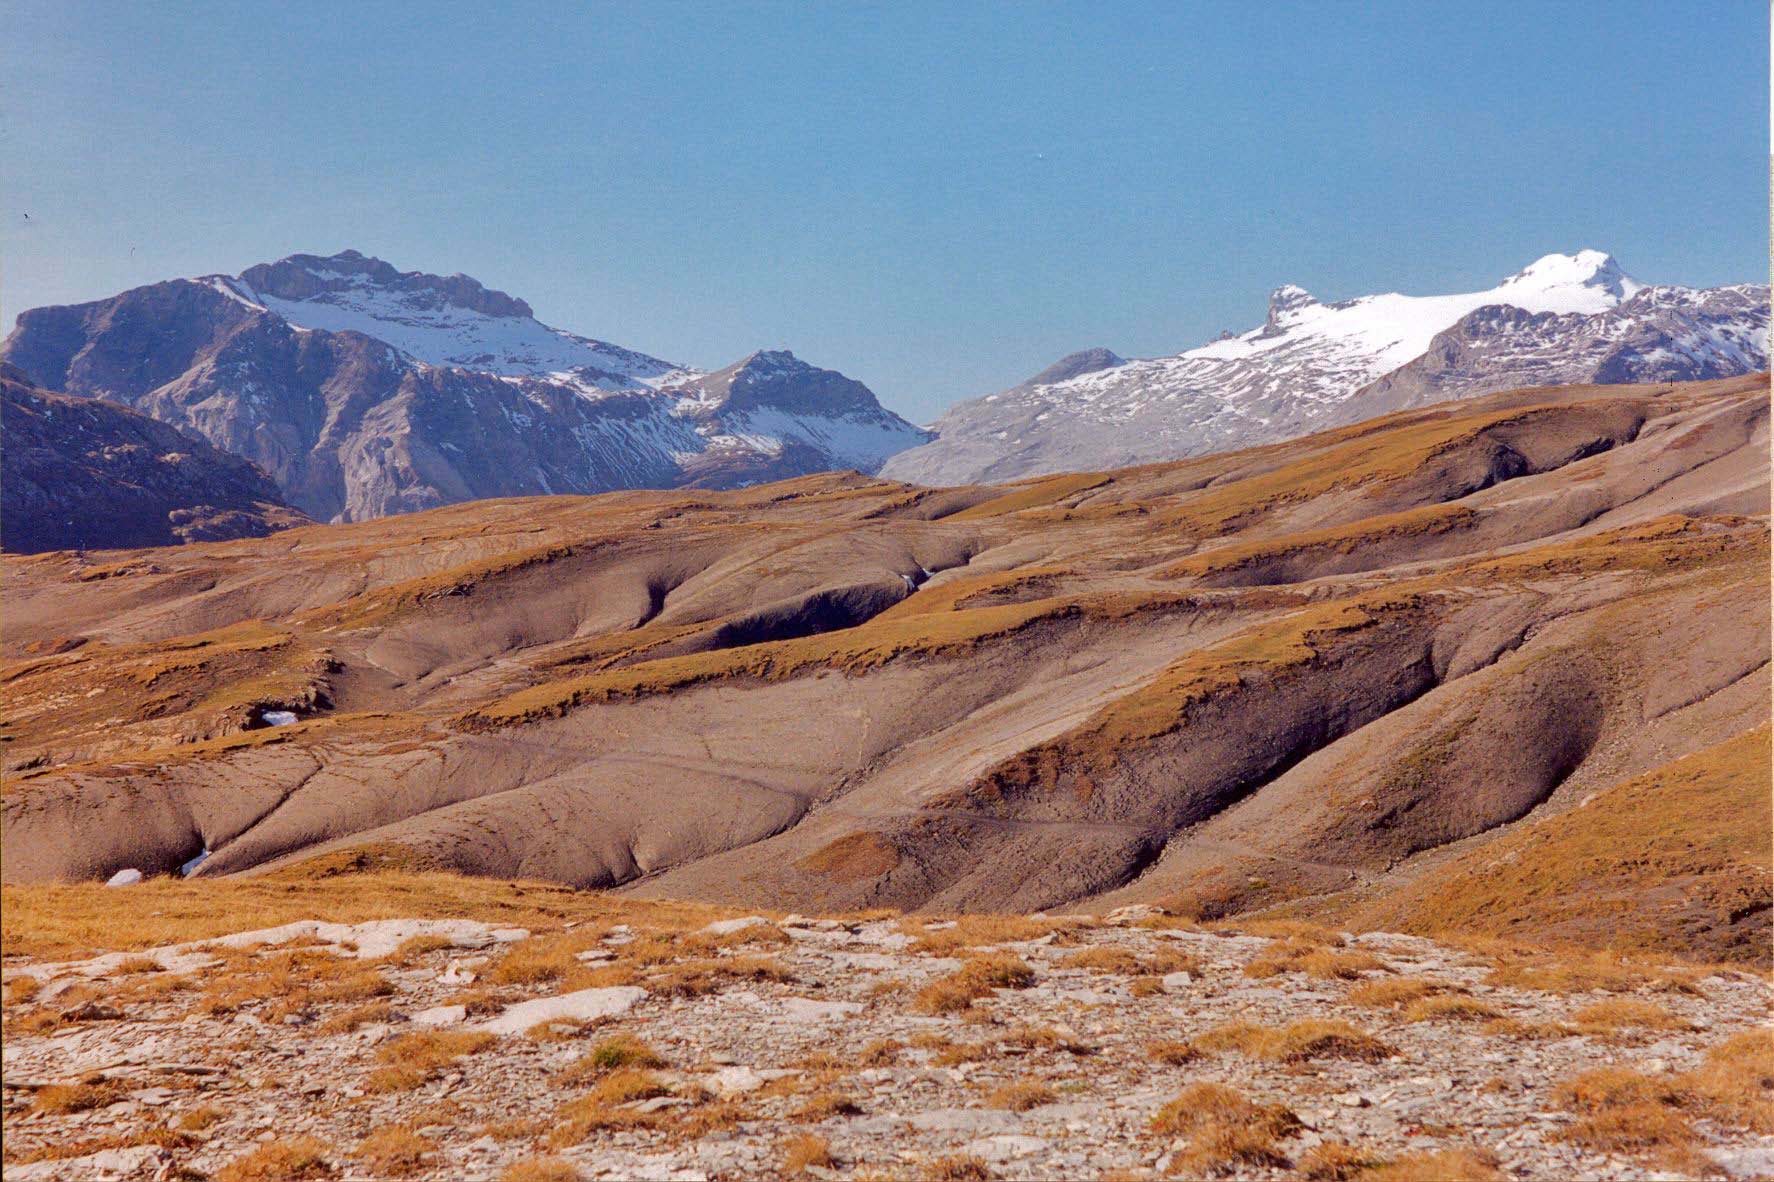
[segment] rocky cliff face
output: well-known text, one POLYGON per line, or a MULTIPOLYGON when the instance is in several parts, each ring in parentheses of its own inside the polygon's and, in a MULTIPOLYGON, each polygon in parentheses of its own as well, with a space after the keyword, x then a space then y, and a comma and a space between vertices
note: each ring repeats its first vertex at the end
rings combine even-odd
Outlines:
POLYGON ((1294 284, 1273 291, 1263 326, 1174 356, 1124 362, 1103 350, 1075 356, 1008 390, 956 405, 935 424, 938 441, 894 456, 881 471, 886 477, 932 484, 1004 480, 1059 471, 1105 469, 1269 443, 1408 406, 1530 385, 1703 379, 1766 369, 1769 288, 1744 286, 1705 290, 1647 286, 1626 275, 1615 260, 1598 250, 1546 256, 1487 291, 1424 297, 1384 294, 1326 304, 1294 284))
POLYGON ((468 278, 399 271, 383 261, 349 251, 329 257, 298 255, 229 276, 164 282, 84 305, 24 312, 0 353, 39 384, 125 404, 263 466, 290 502, 320 520, 357 520, 483 497, 698 485, 724 487, 808 472, 853 467, 873 472, 890 455, 930 436, 880 406, 865 385, 783 353, 759 353, 711 375, 540 324, 526 303, 468 278))
POLYGON ((259 536, 306 521, 284 504, 270 478, 250 464, 134 411, 106 402, 54 393, 30 386, 17 369, 0 363, 0 418, 5 432, 0 461, 0 547, 11 552, 142 547, 259 536))

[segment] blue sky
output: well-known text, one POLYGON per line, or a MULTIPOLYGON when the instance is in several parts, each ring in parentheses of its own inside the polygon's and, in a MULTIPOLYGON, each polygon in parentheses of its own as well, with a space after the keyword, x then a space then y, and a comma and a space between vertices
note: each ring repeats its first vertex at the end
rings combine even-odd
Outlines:
POLYGON ((1470 3, 686 4, 129 4, 0 0, 0 317, 43 303, 82 301, 171 276, 235 270, 289 253, 357 248, 409 269, 467 273, 530 301, 544 321, 691 364, 719 366, 756 347, 783 347, 867 381, 888 404, 922 421, 955 399, 1007 386, 1073 349, 1102 344, 1128 355, 1169 354, 1260 321, 1268 289, 1291 280, 1321 296, 1481 289, 1550 250, 1602 247, 1640 279, 1705 285, 1767 274, 1767 8, 1758 0, 1693 3, 1470 3))

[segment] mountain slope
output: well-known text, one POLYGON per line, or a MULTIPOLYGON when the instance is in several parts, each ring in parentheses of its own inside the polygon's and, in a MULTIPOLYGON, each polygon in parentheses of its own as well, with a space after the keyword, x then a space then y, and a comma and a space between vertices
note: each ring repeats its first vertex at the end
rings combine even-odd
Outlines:
POLYGON ((1295 285, 1276 290, 1264 326, 1170 357, 1113 364, 1066 377, 1041 376, 1005 392, 957 405, 936 423, 937 442, 895 456, 881 471, 890 478, 933 484, 993 480, 1157 461, 1268 442, 1414 405, 1522 386, 1566 383, 1695 380, 1752 372, 1767 367, 1768 288, 1738 287, 1709 291, 1645 286, 1625 275, 1613 258, 1595 250, 1549 255, 1486 291, 1424 298, 1389 293, 1324 305, 1295 285))
POLYGON ((59 549, 131 548, 260 536, 307 521, 283 505, 274 484, 257 468, 141 414, 116 405, 49 392, 26 384, 17 370, 0 363, 0 423, 5 441, 0 453, 0 547, 17 554, 59 549))
MULTIPOLYGON (((834 473, 738 491, 490 501, 257 542, 163 551, 151 571, 95 573, 73 556, 7 560, 11 764, 0 834, 9 879, 101 878, 125 866, 164 872, 209 849, 203 875, 307 864, 415 865, 790 908, 1035 909, 1151 902, 1212 915, 1337 899, 1350 891, 1375 910, 1457 852, 1481 849, 1522 822, 1580 827, 1616 816, 1584 800, 1767 723, 1768 384, 1760 377, 1694 384, 1530 389, 1414 410, 1276 445, 1164 465, 939 491, 834 473), (297 713, 297 726, 261 727, 269 711, 297 713)), ((1700 955, 1750 955, 1769 909, 1741 872, 1768 843, 1752 819, 1689 818, 1673 799, 1658 827, 1736 851, 1712 863, 1684 862, 1692 906, 1634 923, 1700 955)))
POLYGON ((873 471, 887 455, 930 437, 879 406, 865 386, 782 353, 760 353, 714 376, 541 325, 525 303, 466 277, 400 272, 381 261, 350 251, 328 257, 297 255, 241 274, 154 284, 90 304, 24 312, 0 353, 40 384, 125 404, 255 462, 272 475, 289 501, 320 520, 360 520, 484 497, 695 485, 724 487, 800 473, 852 467, 873 471))

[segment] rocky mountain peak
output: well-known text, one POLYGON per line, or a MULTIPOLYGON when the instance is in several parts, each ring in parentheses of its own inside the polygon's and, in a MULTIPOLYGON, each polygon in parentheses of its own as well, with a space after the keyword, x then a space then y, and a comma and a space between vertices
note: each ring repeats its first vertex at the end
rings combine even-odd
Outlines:
POLYGON ((1292 313, 1319 302, 1311 294, 1302 287, 1289 283, 1276 288, 1269 294, 1267 323, 1271 327, 1279 327, 1282 320, 1292 313))
POLYGON ((767 409, 793 413, 842 414, 862 412, 883 413, 872 391, 865 385, 837 371, 816 367, 785 350, 759 350, 728 366, 674 387, 676 392, 721 413, 767 409))
POLYGON ((257 265, 244 270, 238 278, 257 293, 282 300, 309 301, 333 293, 353 292, 368 288, 403 293, 407 302, 430 308, 453 307, 494 317, 531 318, 534 312, 525 301, 486 287, 474 278, 458 273, 446 277, 417 271, 401 272, 385 261, 348 248, 330 256, 295 254, 275 262, 257 265))
POLYGON ((1126 360, 1105 347, 1093 347, 1066 355, 1025 381, 1022 385, 1032 386, 1056 383, 1077 377, 1126 364, 1126 360))

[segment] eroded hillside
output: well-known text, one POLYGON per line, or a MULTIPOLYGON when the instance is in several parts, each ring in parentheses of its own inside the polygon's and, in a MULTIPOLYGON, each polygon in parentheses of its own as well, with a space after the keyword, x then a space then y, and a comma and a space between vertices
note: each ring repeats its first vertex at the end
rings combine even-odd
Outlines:
MULTIPOLYGON (((1632 905, 1634 938, 1719 959, 1766 952, 1768 848, 1766 815, 1692 806, 1695 793, 1766 795, 1768 671, 1768 386, 1765 377, 1682 385, 1525 390, 1393 416, 1275 446, 1169 464, 987 487, 922 489, 840 473, 728 493, 667 492, 475 502, 423 514, 161 551, 7 558, 5 874, 11 882, 104 877, 125 866, 169 874, 207 850, 199 876, 298 864, 440 868, 775 907, 1033 910, 1153 901, 1209 916, 1274 906, 1388 924, 1482 927, 1555 885, 1567 902, 1622 889, 1629 849, 1582 836, 1633 815, 1706 852, 1649 872, 1683 884, 1632 905), (1436 892, 1442 867, 1496 900, 1481 916, 1436 892), (1686 760, 1731 768, 1722 787, 1694 789, 1686 760), (1547 873, 1508 877, 1495 858, 1536 858, 1547 873)), ((1561 934, 1580 941, 1599 934, 1574 918, 1561 934)))

